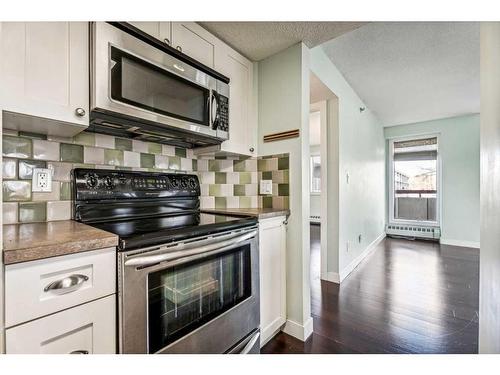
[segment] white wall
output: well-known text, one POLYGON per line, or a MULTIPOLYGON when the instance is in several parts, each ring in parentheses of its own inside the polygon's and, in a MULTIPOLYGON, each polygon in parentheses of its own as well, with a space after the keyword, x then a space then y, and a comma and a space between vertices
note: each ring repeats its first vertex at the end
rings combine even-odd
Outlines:
POLYGON ((442 168, 441 173, 441 242, 445 244, 479 247, 480 228, 479 221, 479 195, 480 187, 479 181, 480 161, 479 138, 480 119, 478 114, 455 117, 385 128, 384 132, 387 139, 400 137, 415 136, 426 134, 439 134, 439 140, 438 151, 440 156, 442 168))
POLYGON ((328 271, 339 273, 341 280, 358 263, 371 243, 381 238, 385 231, 385 145, 383 129, 379 121, 368 108, 360 114, 359 107, 366 107, 324 52, 320 46, 311 50, 310 64, 312 72, 338 97, 339 176, 339 209, 338 264, 337 268, 333 259, 328 258, 328 271), (358 242, 358 234, 362 235, 362 241, 358 242), (347 241, 351 244, 347 252, 347 241), (347 184, 346 174, 350 176, 347 184))
POLYGON ((481 149, 480 196, 481 218, 480 283, 479 324, 479 353, 500 353, 500 209, 500 105, 500 22, 494 23, 481 23, 481 54, 480 58, 481 94, 480 145, 481 149))
MULTIPOLYGON (((316 193, 317 194, 310 194, 310 215, 313 216, 321 216, 321 195, 316 193)), ((310 148, 310 154, 311 156, 316 155, 320 155, 320 145, 311 145, 310 148)))
POLYGON ((309 50, 301 43, 259 62, 259 141, 258 150, 260 156, 284 153, 290 153, 290 208, 291 214, 288 221, 287 240, 287 324, 284 331, 300 339, 307 338, 312 332, 312 320, 310 312, 310 286, 309 269, 310 265, 309 242, 309 158, 303 156, 309 155, 309 134, 308 130, 309 112, 309 50), (300 137, 277 142, 263 143, 263 135, 300 128, 300 137))

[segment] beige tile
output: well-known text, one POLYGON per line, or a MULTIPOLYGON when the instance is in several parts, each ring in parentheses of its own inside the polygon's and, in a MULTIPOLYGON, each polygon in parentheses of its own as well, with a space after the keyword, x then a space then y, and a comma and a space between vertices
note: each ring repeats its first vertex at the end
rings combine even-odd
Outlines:
POLYGON ((137 140, 132 140, 132 150, 135 152, 144 153, 148 153, 148 143, 137 140))
POLYGON ((60 158, 60 144, 56 142, 34 139, 33 142, 33 158, 39 160, 47 160, 58 161, 60 158))
POLYGON ((245 186, 245 190, 246 196, 257 196, 258 194, 258 184, 246 184, 248 185, 243 185, 245 186))
POLYGON ((33 192, 32 195, 32 200, 35 201, 52 201, 59 200, 60 198, 60 182, 56 181, 53 181, 52 186, 52 191, 50 192, 33 192))
POLYGON ((112 136, 101 134, 95 134, 95 143, 96 147, 101 147, 105 148, 114 149, 115 147, 115 138, 112 136))
POLYGON ((3 201, 27 201, 31 200, 31 181, 24 181, 8 180, 4 180, 3 183, 3 201))
POLYGON ((197 170, 201 172, 208 171, 208 160, 200 159, 198 159, 197 162, 197 170))
POLYGON ((256 172, 257 170, 257 159, 253 159, 247 159, 245 162, 245 167, 246 171, 252 172, 256 172))
POLYGON ((186 152, 186 157, 189 159, 196 159, 196 155, 195 157, 194 153, 192 149, 187 149, 186 152))
POLYGON ((95 164, 104 164, 104 148, 100 148, 85 146, 84 149, 84 163, 95 164))
POLYGON ((47 220, 50 221, 63 220, 67 220, 71 219, 71 201, 54 201, 50 202, 47 202, 47 220))
POLYGON ((5 202, 2 205, 3 224, 10 224, 17 223, 18 219, 18 204, 17 202, 13 202, 9 203, 5 202))
POLYGON ((200 197, 200 203, 201 209, 211 209, 215 208, 215 197, 209 196, 204 196, 200 197))
POLYGON ((181 170, 188 171, 192 171, 192 160, 190 159, 185 158, 181 158, 180 160, 181 162, 181 166, 180 164, 181 170))
POLYGON ((129 167, 140 167, 140 153, 127 151, 124 151, 124 166, 129 167))
POLYGON ((227 208, 239 208, 240 206, 240 201, 239 197, 232 196, 228 196, 226 199, 226 204, 227 208))
POLYGON ((226 182, 229 184, 238 184, 240 183, 239 174, 238 172, 227 172, 226 175, 226 182))
POLYGON ((200 192, 201 196, 209 196, 209 185, 207 184, 201 184, 200 187, 200 192))
POLYGON ((198 172, 198 175, 201 183, 204 184, 214 184, 215 182, 215 172, 198 172))
POLYGON ((17 161, 18 160, 14 159, 3 158, 2 163, 2 173, 3 179, 15 179, 17 176, 17 161))
POLYGON ((218 160, 219 162, 219 167, 221 172, 233 172, 233 160, 227 160, 221 159, 223 160, 218 160))
POLYGON ((70 181, 71 176, 70 174, 73 167, 73 163, 55 162, 48 162, 46 167, 52 170, 53 181, 70 181))
POLYGON ((251 172, 250 174, 251 176, 251 180, 250 178, 251 183, 258 183, 258 172, 251 172))
POLYGON ((162 155, 154 155, 155 157, 155 162, 154 167, 158 169, 168 169, 169 167, 169 160, 168 156, 162 155))
POLYGON ((162 145, 162 152, 160 152, 164 155, 171 156, 176 156, 175 149, 175 147, 170 145, 162 145))

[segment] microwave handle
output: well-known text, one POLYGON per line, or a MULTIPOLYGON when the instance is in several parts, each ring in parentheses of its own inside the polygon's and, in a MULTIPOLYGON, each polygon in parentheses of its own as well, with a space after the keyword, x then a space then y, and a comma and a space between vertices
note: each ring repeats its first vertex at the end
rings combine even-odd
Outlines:
POLYGON ((216 131, 219 115, 219 98, 218 94, 214 91, 211 91, 210 100, 210 124, 212 129, 216 131))

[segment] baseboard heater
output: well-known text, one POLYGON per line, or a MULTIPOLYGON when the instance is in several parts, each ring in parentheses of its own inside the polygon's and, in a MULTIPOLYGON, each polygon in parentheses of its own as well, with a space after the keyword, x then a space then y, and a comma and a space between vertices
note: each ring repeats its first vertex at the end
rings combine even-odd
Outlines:
POLYGON ((435 240, 439 240, 441 233, 439 227, 420 226, 412 225, 406 225, 390 224, 386 226, 386 233, 388 236, 397 237, 415 238, 422 239, 435 240))
POLYGON ((321 218, 320 216, 312 215, 310 217, 310 223, 319 224, 321 223, 321 218))

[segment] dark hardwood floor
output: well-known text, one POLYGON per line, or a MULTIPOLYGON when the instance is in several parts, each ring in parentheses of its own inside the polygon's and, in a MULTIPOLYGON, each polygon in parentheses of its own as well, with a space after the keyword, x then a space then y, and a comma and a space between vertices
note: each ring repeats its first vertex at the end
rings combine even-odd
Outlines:
POLYGON ((261 349, 261 353, 478 353, 479 250, 452 246, 441 245, 429 242, 386 238, 340 285, 319 280, 320 261, 319 226, 311 225, 311 308, 314 324, 314 333, 305 343, 281 332, 261 349))

